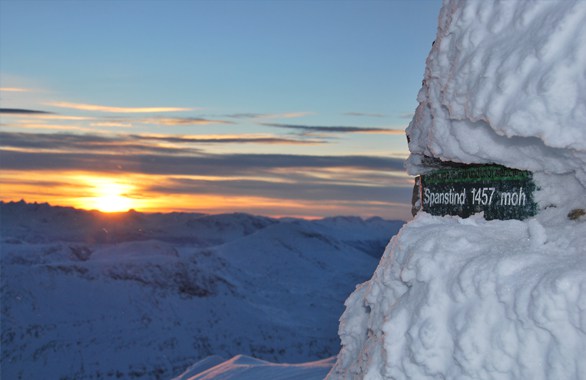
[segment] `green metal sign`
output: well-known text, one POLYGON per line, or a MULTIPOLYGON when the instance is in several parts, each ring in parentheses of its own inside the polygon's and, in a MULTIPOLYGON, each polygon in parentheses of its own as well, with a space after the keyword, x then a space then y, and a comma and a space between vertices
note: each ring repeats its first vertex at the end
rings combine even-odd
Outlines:
POLYGON ((420 209, 434 215, 456 215, 466 218, 476 213, 483 212, 486 219, 523 219, 533 216, 537 213, 537 205, 534 200, 533 194, 536 188, 531 172, 509 168, 497 165, 459 165, 461 166, 445 167, 417 177, 414 192, 413 206, 415 212, 420 209))

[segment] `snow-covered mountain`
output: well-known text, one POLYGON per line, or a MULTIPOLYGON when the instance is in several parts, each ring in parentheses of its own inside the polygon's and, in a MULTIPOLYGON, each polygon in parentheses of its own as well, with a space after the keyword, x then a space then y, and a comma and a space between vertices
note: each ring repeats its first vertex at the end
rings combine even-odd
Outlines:
POLYGON ((144 214, 136 212, 110 214, 20 202, 0 203, 1 261, 1 361, 2 379, 84 379, 139 378, 167 379, 180 374, 190 365, 210 355, 220 355, 228 358, 241 354, 272 361, 297 363, 327 358, 339 352, 339 342, 336 331, 344 300, 355 287, 371 275, 386 244, 404 222, 370 218, 338 217, 314 221, 267 218, 242 214, 206 215, 180 213, 166 214, 144 214))

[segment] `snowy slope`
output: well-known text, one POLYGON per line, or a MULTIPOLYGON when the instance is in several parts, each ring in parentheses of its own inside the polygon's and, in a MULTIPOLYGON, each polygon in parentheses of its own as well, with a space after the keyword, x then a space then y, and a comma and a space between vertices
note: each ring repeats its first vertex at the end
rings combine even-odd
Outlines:
POLYGON ((421 212, 392 239, 373 277, 358 288, 347 300, 339 331, 343 346, 328 379, 586 379, 586 173, 586 1, 471 1, 445 0, 440 15, 437 37, 429 56, 416 114, 408 129, 411 154, 406 166, 413 175, 426 172, 424 157, 463 163, 492 163, 533 171, 538 190, 536 197, 541 211, 529 220, 486 221, 481 213, 469 218, 431 216, 421 212))
POLYGON ((172 380, 258 380, 262 379, 279 380, 322 380, 326 376, 332 365, 334 358, 311 362, 296 364, 276 364, 246 356, 238 355, 231 359, 218 362, 218 357, 207 358, 195 364, 179 376, 172 380))
POLYGON ((243 354, 271 361, 295 363, 332 357, 340 348, 336 332, 337 320, 343 309, 343 301, 354 287, 372 274, 381 253, 369 250, 385 244, 403 223, 373 219, 338 218, 315 221, 272 219, 241 214, 218 215, 125 213, 108 215, 40 204, 0 203, 2 320, 1 378, 53 378, 60 379, 155 378, 168 379, 179 374, 196 361, 215 354, 227 357, 243 354), (355 235, 346 233, 355 224, 355 235))

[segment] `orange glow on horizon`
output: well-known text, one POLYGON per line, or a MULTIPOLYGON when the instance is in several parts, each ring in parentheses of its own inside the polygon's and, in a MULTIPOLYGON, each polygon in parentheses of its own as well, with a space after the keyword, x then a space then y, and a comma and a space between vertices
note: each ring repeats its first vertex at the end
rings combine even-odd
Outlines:
POLYGON ((95 196, 88 198, 84 201, 88 204, 83 208, 90 208, 105 212, 116 212, 127 211, 135 206, 134 200, 127 195, 133 190, 132 186, 116 182, 112 180, 100 178, 98 179, 90 179, 89 181, 93 188, 95 196))
MULTIPOLYGON (((165 176, 139 175, 128 173, 122 176, 113 174, 101 173, 45 171, 33 173, 27 172, 5 171, 0 173, 1 199, 6 202, 23 200, 29 203, 48 203, 54 206, 60 206, 111 213, 133 210, 145 213, 191 212, 195 213, 214 214, 239 212, 274 217, 296 217, 306 219, 317 219, 328 216, 339 215, 355 215, 358 206, 362 216, 378 215, 383 210, 390 210, 397 214, 397 218, 408 218, 410 214, 410 206, 391 202, 361 201, 359 205, 352 201, 334 200, 329 201, 305 199, 288 199, 259 195, 218 194, 169 192, 165 191, 166 182, 169 178, 165 176)), ((203 177, 195 177, 213 182, 217 177, 203 177)))

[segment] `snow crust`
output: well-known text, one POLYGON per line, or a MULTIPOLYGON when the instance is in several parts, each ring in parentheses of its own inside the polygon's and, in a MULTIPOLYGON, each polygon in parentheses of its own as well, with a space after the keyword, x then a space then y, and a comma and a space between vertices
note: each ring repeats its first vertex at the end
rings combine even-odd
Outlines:
POLYGON ((438 34, 428 58, 423 86, 418 96, 419 105, 407 131, 411 154, 405 166, 412 175, 430 171, 426 157, 461 163, 493 163, 534 172, 539 213, 528 220, 486 221, 481 213, 468 218, 434 216, 421 212, 392 238, 371 280, 359 286, 346 301, 346 310, 340 320, 339 333, 343 347, 327 379, 586 379, 586 184, 586 1, 469 1, 445 0, 439 16, 438 34))
MULTIPOLYGON (((339 351, 337 320, 343 311, 343 303, 356 284, 372 275, 385 245, 404 222, 342 217, 314 221, 273 219, 243 214, 207 215, 178 213, 170 214, 144 214, 136 212, 105 214, 39 204, 0 203, 0 292, 0 368, 2 379, 101 379, 122 378, 169 379, 181 373, 194 362, 214 354, 226 357, 242 354, 276 362, 296 363, 331 357, 339 351)), ((192 368, 197 374, 226 360, 215 357, 192 368)), ((317 371, 323 379, 328 370, 324 367, 317 371)), ((298 373, 315 373, 308 369, 298 373)))
POLYGON ((586 276, 586 219, 559 226, 545 226, 536 219, 524 221, 487 221, 480 215, 466 219, 455 217, 436 217, 422 212, 392 239, 372 279, 358 288, 346 301, 347 308, 341 319, 340 332, 343 348, 329 378, 404 379, 586 379, 586 276))
MULTIPOLYGON (((279 364, 257 359, 243 355, 238 355, 231 359, 223 361, 213 366, 209 367, 210 360, 207 358, 197 363, 182 374, 172 380, 257 380, 261 379, 282 380, 322 380, 331 368, 334 361, 334 357, 318 361, 296 364, 279 364)), ((214 363, 217 357, 211 359, 214 363)))
POLYGON ((420 162, 423 155, 435 157, 447 161, 470 163, 495 163, 515 168, 550 174, 573 174, 586 188, 586 1, 468 1, 446 0, 440 12, 437 37, 428 56, 423 85, 418 96, 419 105, 408 129, 410 157, 406 166, 412 175, 424 170, 420 162))

